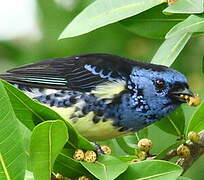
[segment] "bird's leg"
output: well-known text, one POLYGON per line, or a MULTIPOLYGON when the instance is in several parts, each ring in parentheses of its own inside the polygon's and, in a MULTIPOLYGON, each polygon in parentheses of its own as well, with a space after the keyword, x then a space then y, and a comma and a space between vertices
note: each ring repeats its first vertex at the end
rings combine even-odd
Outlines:
POLYGON ((100 145, 94 142, 91 142, 91 143, 96 149, 98 155, 104 155, 105 154, 103 150, 102 150, 100 145))

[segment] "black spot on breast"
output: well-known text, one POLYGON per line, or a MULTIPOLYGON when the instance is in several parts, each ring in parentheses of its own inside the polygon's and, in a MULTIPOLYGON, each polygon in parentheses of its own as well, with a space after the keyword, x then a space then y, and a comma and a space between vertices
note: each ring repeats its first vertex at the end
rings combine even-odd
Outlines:
POLYGON ((118 130, 121 132, 127 131, 129 129, 126 127, 122 127, 118 130))
POLYGON ((79 107, 75 107, 75 112, 80 111, 80 108, 79 107))
POLYGON ((61 90, 60 92, 63 94, 67 93, 66 92, 66 90, 61 90))
POLYGON ((96 116, 94 116, 92 120, 93 120, 94 123, 98 123, 101 119, 100 117, 96 116))
POLYGON ((71 98, 69 99, 71 103, 75 104, 77 102, 76 98, 72 96, 73 97, 69 97, 71 98))
POLYGON ((131 105, 131 109, 139 108, 144 105, 142 102, 141 103, 139 99, 138 102, 136 105, 132 106, 131 105))
POLYGON ((88 112, 86 108, 85 107, 82 109, 82 113, 85 115, 89 113, 88 112))
POLYGON ((64 103, 61 101, 59 102, 58 103, 58 107, 64 107, 64 103))
POLYGON ((144 108, 143 108, 142 111, 144 113, 145 113, 149 110, 144 108))
POLYGON ((81 118, 85 117, 84 116, 83 114, 80 114, 76 117, 81 118))
POLYGON ((116 127, 120 127, 120 125, 119 121, 115 121, 111 124, 116 127))
POLYGON ((70 116, 70 119, 76 118, 77 117, 73 112, 70 116))
POLYGON ((100 72, 101 68, 100 68, 96 66, 95 68, 95 72, 98 73, 100 72))
POLYGON ((39 88, 39 92, 43 92, 42 93, 44 92, 44 88, 39 88))
POLYGON ((111 74, 111 77, 114 78, 118 78, 119 76, 117 72, 113 71, 111 74))
POLYGON ((107 121, 107 119, 103 117, 102 121, 105 122, 107 121))
POLYGON ((96 113, 97 116, 103 116, 104 112, 101 110, 97 110, 96 113))
POLYGON ((138 87, 138 91, 137 95, 139 96, 143 96, 143 89, 139 88, 138 87))
POLYGON ((104 76, 109 75, 107 74, 111 72, 111 71, 107 69, 104 69, 102 72, 102 73, 104 76))
POLYGON ((55 100, 51 100, 50 105, 51 107, 55 105, 55 100))
POLYGON ((150 119, 156 119, 157 118, 155 114, 151 114, 153 115, 148 115, 147 118, 150 119))
POLYGON ((55 93, 54 96, 57 97, 63 97, 63 94, 57 93, 55 93))
POLYGON ((71 103, 67 100, 64 100, 63 103, 65 107, 69 106, 70 104, 71 103))
POLYGON ((32 92, 32 88, 28 86, 25 86, 25 90, 29 92, 32 92))
POLYGON ((51 97, 52 96, 48 95, 44 98, 49 101, 51 98, 51 97))

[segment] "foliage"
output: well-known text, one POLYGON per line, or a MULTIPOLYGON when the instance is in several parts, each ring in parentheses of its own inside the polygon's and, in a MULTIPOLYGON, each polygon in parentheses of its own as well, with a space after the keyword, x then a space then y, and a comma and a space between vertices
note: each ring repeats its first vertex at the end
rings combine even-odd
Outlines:
MULTIPOLYGON (((55 112, 48 108, 29 98, 16 88, 1 80, 0 87, 0 164, 0 179, 4 179, 9 180, 14 179, 21 180, 25 173, 25 179, 33 179, 32 172, 34 175, 35 179, 49 180, 52 172, 61 174, 68 177, 75 178, 84 175, 93 179, 109 180, 116 179, 177 179, 189 179, 181 176, 182 168, 171 162, 161 160, 169 150, 173 149, 186 140, 186 134, 190 131, 200 131, 204 129, 203 114, 203 104, 199 107, 187 123, 187 119, 184 115, 183 110, 179 109, 175 112, 154 125, 149 127, 129 136, 99 143, 109 145, 113 151, 111 155, 100 156, 95 163, 80 162, 73 159, 74 150, 78 148, 85 150, 95 149, 91 143, 84 138, 67 122, 55 112), (156 155, 157 160, 143 161, 135 163, 131 162, 136 156, 139 151, 137 147, 137 142, 144 137, 154 139, 155 131, 166 134, 174 140, 169 143, 152 141, 157 148, 153 148, 151 153, 156 155), (180 142, 175 140, 180 138, 180 142)), ((204 32, 203 0, 180 0, 168 7, 165 0, 96 0, 89 5, 77 15, 61 34, 59 38, 64 38, 78 36, 115 22, 120 24, 117 28, 124 28, 138 35, 151 38, 166 38, 152 59, 153 63, 171 66, 191 37, 204 32)), ((66 14, 66 10, 56 10, 53 2, 48 5, 54 10, 49 12, 42 11, 43 17, 49 14, 57 13, 66 14)), ((48 43, 46 50, 43 42, 41 45, 43 52, 52 51, 53 47, 53 39, 49 38, 44 42, 48 43)), ((46 21, 44 32, 48 37, 52 37, 56 32, 49 31, 54 25, 46 21)), ((43 1, 39 1, 40 7, 46 7, 43 1)), ((82 9, 90 2, 79 7, 82 9)), ((63 28, 65 23, 58 25, 63 28)))

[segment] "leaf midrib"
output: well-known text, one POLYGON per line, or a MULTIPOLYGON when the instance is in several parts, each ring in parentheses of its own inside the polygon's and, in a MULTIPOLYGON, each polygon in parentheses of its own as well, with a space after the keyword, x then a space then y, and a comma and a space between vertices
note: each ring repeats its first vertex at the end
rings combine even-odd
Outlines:
POLYGON ((49 146, 48 151, 48 162, 49 160, 48 164, 48 168, 49 174, 51 174, 52 168, 52 131, 53 123, 51 123, 49 127, 48 142, 48 148, 49 146))
POLYGON ((158 174, 149 176, 148 177, 133 179, 136 180, 147 180, 148 179, 157 177, 169 174, 173 173, 179 170, 173 170, 175 171, 170 171, 158 174))
POLYGON ((166 59, 170 59, 169 58, 173 52, 177 49, 178 49, 179 45, 183 40, 189 36, 189 34, 188 33, 184 33, 182 37, 180 39, 175 45, 175 47, 174 45, 170 51, 170 53, 168 53, 168 57, 167 55, 163 60, 162 62, 161 60, 162 64, 168 60, 166 59))
POLYGON ((6 167, 6 165, 3 159, 1 152, 0 153, 0 161, 5 175, 7 179, 7 180, 11 180, 11 179, 9 175, 9 173, 6 167))
POLYGON ((96 160, 96 164, 99 164, 101 167, 102 165, 102 167, 104 170, 105 180, 108 180, 108 174, 107 176, 108 172, 107 174, 107 169, 105 165, 97 161, 96 160))
POLYGON ((112 14, 113 13, 117 12, 121 10, 133 8, 137 7, 139 5, 147 3, 150 3, 155 1, 156 2, 158 1, 158 3, 161 2, 161 3, 166 1, 165 0, 147 0, 149 1, 147 2, 148 1, 144 2, 139 2, 132 4, 131 4, 124 6, 109 10, 102 13, 97 16, 93 17, 87 20, 89 21, 93 21, 100 18, 101 17, 103 17, 104 15, 108 15, 107 16, 112 14))
MULTIPOLYGON (((190 28, 194 26, 199 25, 204 23, 204 20, 201 21, 190 25, 184 27, 179 30, 180 31, 182 31, 186 29, 190 28)), ((177 32, 178 32, 178 31, 177 30, 177 32)))

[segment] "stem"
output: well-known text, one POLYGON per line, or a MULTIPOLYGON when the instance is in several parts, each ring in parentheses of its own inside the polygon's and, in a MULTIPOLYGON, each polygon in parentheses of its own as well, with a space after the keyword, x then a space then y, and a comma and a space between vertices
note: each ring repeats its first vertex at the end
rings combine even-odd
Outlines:
MULTIPOLYGON (((192 165, 192 164, 204 154, 204 130, 200 132, 199 131, 200 141, 199 143, 195 143, 191 142, 185 144, 189 147, 191 154, 192 155, 188 158, 184 159, 185 158, 180 158, 177 162, 177 164, 181 166, 181 168, 182 166, 184 170, 183 173, 185 173, 192 165)), ((176 149, 172 150, 168 153, 166 155, 163 159, 168 161, 177 156, 176 149)))

